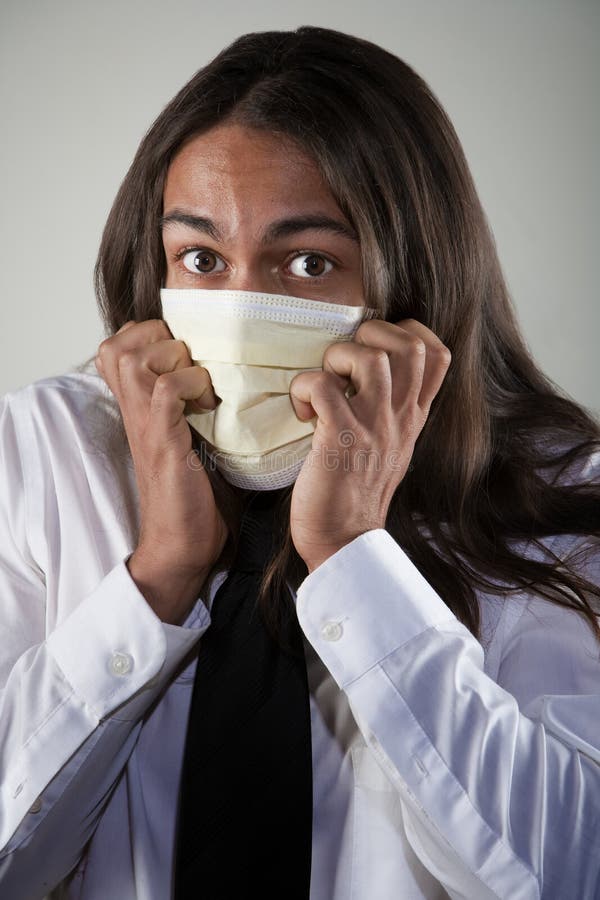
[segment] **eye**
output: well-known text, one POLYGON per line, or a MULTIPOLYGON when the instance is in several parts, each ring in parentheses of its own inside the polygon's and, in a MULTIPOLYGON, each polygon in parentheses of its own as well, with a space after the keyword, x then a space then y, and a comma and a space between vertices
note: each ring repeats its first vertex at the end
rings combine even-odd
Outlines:
POLYGON ((225 262, 213 252, 202 250, 194 249, 187 252, 181 257, 183 264, 188 271, 195 273, 208 273, 225 271, 225 262))
POLYGON ((333 267, 332 262, 317 254, 302 254, 295 257, 290 264, 290 269, 294 275, 302 277, 316 277, 321 276, 329 272, 333 267))

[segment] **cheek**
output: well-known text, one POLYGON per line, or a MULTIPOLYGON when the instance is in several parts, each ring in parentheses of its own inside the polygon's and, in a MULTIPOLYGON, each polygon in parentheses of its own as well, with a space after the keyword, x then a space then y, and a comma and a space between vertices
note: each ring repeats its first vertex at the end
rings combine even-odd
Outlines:
POLYGON ((347 305, 361 306, 365 304, 365 293, 360 272, 347 273, 343 281, 344 298, 339 300, 347 305))

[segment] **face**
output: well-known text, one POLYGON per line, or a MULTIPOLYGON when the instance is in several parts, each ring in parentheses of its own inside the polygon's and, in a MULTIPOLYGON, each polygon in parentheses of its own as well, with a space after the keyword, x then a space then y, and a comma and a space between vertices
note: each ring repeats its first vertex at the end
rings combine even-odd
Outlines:
POLYGON ((338 206, 313 161, 289 139, 237 125, 221 125, 185 143, 168 170, 163 199, 162 236, 167 263, 166 288, 210 288, 274 293, 348 305, 364 305, 358 237, 338 206))

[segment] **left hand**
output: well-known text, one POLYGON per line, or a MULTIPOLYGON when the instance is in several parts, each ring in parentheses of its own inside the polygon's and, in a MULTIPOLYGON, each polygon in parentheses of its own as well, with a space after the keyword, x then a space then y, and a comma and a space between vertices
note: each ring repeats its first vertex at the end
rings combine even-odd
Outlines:
POLYGON ((331 555, 361 534, 371 529, 384 528, 391 498, 407 471, 417 439, 427 419, 432 402, 440 389, 450 365, 450 352, 431 330, 415 320, 407 319, 395 324, 378 320, 370 320, 359 325, 352 341, 332 343, 325 351, 322 371, 299 373, 290 385, 290 397, 297 417, 304 421, 317 416, 311 451, 304 462, 293 489, 290 516, 291 534, 295 547, 311 572, 331 555), (345 396, 350 383, 355 390, 354 396, 345 396))

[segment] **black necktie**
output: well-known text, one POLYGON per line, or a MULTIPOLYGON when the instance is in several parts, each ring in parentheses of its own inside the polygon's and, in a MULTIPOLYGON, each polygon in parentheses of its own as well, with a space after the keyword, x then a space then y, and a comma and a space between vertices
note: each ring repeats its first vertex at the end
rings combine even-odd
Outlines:
POLYGON ((312 760, 309 694, 301 631, 290 594, 280 600, 291 605, 290 615, 284 618, 284 644, 294 652, 284 652, 265 628, 256 600, 262 573, 273 549, 274 492, 258 492, 252 496, 242 520, 238 550, 228 576, 215 595, 211 612, 211 625, 200 640, 198 661, 192 696, 181 781, 179 819, 175 857, 174 900, 270 900, 305 900, 309 897, 312 836, 312 760))

